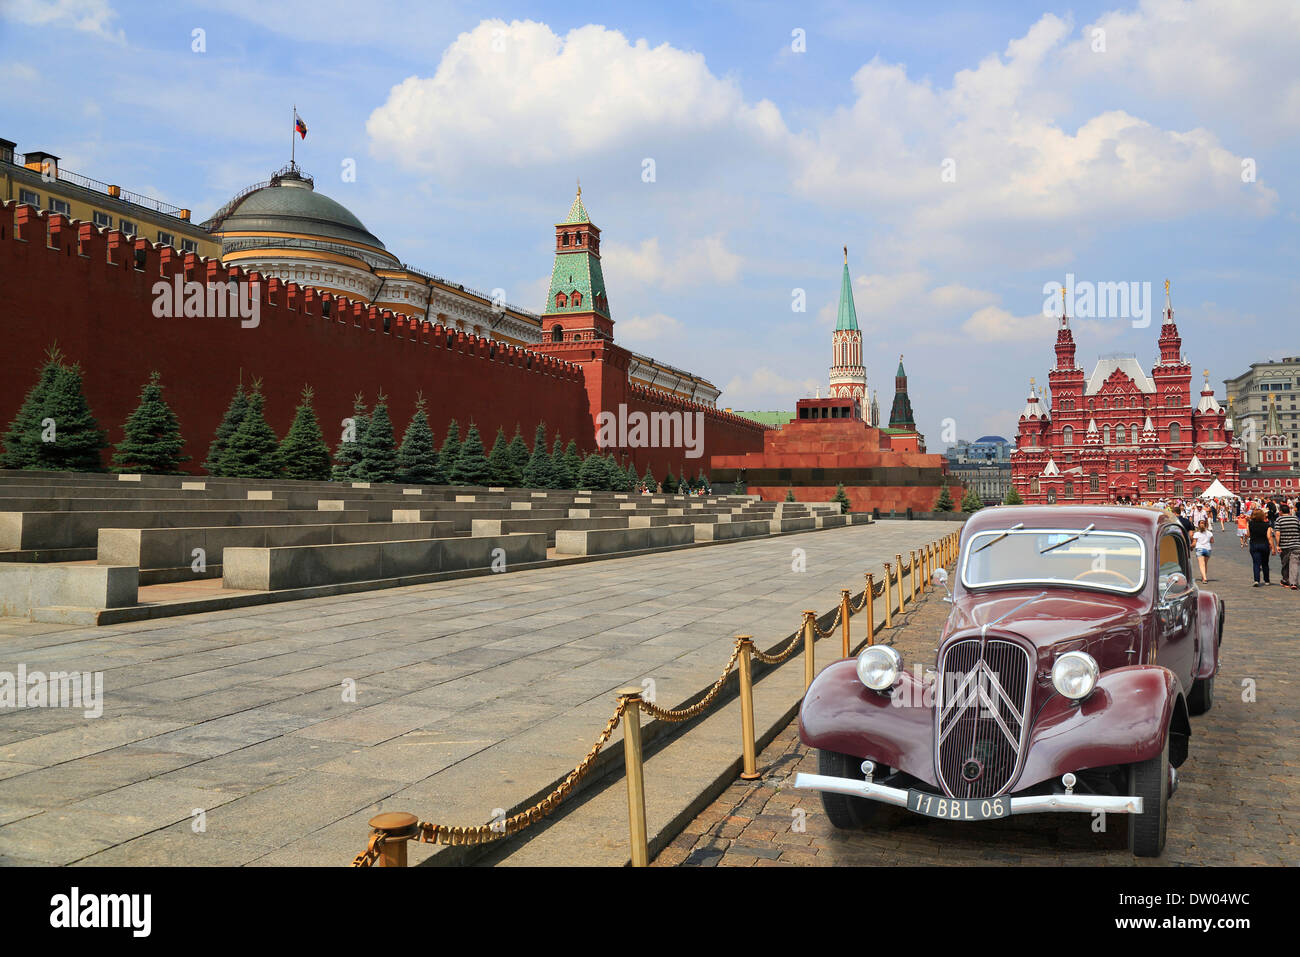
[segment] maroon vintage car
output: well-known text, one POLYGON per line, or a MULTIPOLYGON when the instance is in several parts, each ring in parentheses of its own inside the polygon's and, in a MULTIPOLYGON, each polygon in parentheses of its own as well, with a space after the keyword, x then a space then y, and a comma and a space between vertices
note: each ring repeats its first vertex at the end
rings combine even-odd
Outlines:
MULTIPOLYGON (((1194 585, 1188 543, 1178 522, 1163 511, 1138 507, 1024 506, 987 509, 966 522, 950 598, 953 606, 941 637, 935 668, 907 670, 894 648, 879 644, 827 667, 811 684, 800 710, 801 739, 819 750, 819 774, 798 774, 795 786, 820 790, 827 815, 836 827, 863 828, 878 822, 881 803, 948 820, 975 821, 1033 812, 1128 813, 1130 849, 1137 856, 1158 856, 1164 847, 1169 799, 1188 751, 1190 717, 1210 709, 1224 621, 1223 602, 1194 585)), ((935 579, 948 585, 941 568, 935 579)))

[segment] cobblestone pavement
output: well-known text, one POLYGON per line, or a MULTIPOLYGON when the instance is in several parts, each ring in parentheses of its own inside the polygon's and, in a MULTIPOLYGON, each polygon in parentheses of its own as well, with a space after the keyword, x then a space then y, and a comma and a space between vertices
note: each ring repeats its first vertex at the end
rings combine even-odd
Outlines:
MULTIPOLYGON (((1225 599, 1227 612, 1221 664, 1212 711, 1193 720, 1190 757, 1180 770, 1180 785, 1170 804, 1166 851, 1160 859, 1134 859, 1127 850, 1127 828, 1121 819, 1102 834, 1092 833, 1090 815, 1028 815, 976 825, 941 822, 886 807, 887 825, 867 832, 838 831, 827 822, 817 793, 792 789, 795 772, 817 772, 816 752, 799 743, 797 719, 758 758, 765 777, 755 783, 736 781, 653 861, 656 866, 807 866, 904 864, 1153 865, 1300 865, 1297 823, 1300 818, 1300 746, 1297 741, 1300 646, 1300 593, 1278 586, 1277 558, 1273 558, 1273 586, 1251 588, 1249 561, 1234 543, 1215 551, 1208 587, 1225 599), (1254 681, 1256 699, 1249 702, 1244 684, 1254 681)), ((932 592, 891 635, 906 662, 934 662, 935 642, 949 607, 932 592)))

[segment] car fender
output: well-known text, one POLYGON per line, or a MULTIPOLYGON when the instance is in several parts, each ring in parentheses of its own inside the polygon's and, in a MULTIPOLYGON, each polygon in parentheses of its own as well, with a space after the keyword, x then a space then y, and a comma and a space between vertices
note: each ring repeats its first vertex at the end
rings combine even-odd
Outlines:
POLYGON ((1223 601, 1213 592, 1201 591, 1198 596, 1198 607, 1197 612, 1198 622, 1199 654, 1193 674, 1194 678, 1203 679, 1213 677, 1217 672, 1222 634, 1222 628, 1226 613, 1223 601))
POLYGON ((806 693, 799 712, 801 742, 808 746, 872 760, 937 786, 933 765, 933 698, 926 695, 924 683, 905 671, 887 696, 866 688, 858 678, 856 659, 845 659, 829 665, 816 677, 806 693))
POLYGON ((1064 774, 1090 768, 1137 763, 1161 754, 1167 735, 1170 739, 1170 763, 1177 767, 1185 760, 1190 726, 1184 694, 1175 673, 1159 665, 1133 665, 1104 672, 1090 696, 1078 703, 1056 693, 1043 705, 1034 722, 1021 775, 1015 786, 1018 790, 1064 774))

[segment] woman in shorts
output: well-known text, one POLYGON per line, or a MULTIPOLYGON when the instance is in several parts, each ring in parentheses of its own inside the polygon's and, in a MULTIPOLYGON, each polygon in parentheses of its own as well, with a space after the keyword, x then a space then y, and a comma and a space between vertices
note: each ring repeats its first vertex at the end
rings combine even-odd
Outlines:
POLYGON ((1248 512, 1243 509, 1242 513, 1236 517, 1237 534, 1239 539, 1240 548, 1244 550, 1247 544, 1249 517, 1248 512))
POLYGON ((1208 583, 1208 563, 1212 549, 1213 533, 1210 529, 1206 519, 1201 519, 1192 535, 1195 552, 1197 556, 1203 583, 1208 583))

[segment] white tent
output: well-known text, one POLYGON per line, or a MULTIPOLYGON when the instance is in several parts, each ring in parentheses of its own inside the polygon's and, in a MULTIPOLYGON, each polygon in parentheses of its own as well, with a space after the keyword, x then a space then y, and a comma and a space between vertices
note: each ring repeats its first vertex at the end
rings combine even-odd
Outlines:
POLYGON ((1209 487, 1203 492, 1201 497, 1206 498, 1237 498, 1238 496, 1233 493, 1216 478, 1209 487))

